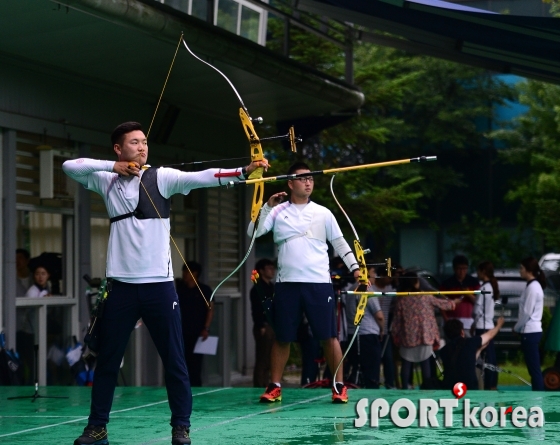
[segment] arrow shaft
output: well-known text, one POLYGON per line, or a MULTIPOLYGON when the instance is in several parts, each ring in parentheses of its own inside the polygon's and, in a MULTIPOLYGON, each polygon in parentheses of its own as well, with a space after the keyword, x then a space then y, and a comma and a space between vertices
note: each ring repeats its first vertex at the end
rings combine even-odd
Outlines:
POLYGON ((359 295, 382 296, 408 296, 431 295, 478 295, 491 292, 487 291, 479 291, 481 290, 473 291, 466 290, 464 291, 430 291, 408 292, 369 292, 347 291, 342 291, 341 294, 354 295, 359 295))
POLYGON ((304 173, 285 175, 281 175, 273 177, 267 177, 255 179, 250 179, 242 181, 232 181, 228 182, 228 186, 249 185, 259 183, 273 182, 285 180, 291 180, 303 177, 316 176, 326 174, 333 174, 343 172, 374 168, 378 168, 417 162, 423 162, 434 161, 438 158, 435 156, 422 156, 422 157, 406 159, 376 163, 346 167, 333 168, 333 169, 318 170, 304 173))

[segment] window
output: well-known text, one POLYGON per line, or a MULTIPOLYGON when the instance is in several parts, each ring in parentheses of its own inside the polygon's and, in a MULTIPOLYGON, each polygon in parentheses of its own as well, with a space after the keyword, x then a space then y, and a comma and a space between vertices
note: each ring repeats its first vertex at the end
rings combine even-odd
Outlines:
MULTIPOLYGON (((213 0, 214 13, 213 24, 262 45, 265 45, 266 35, 267 11, 245 0, 213 0)), ((207 20, 208 12, 208 0, 159 0, 164 4, 198 18, 203 20, 207 20)))

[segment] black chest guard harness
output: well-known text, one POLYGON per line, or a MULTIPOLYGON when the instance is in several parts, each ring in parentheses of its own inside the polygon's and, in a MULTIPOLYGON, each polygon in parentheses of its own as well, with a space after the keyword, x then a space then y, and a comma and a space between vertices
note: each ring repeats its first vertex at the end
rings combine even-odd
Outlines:
POLYGON ((159 191, 157 184, 157 168, 148 168, 143 173, 141 179, 141 183, 139 190, 139 201, 136 209, 132 212, 110 218, 110 224, 130 217, 134 217, 138 219, 169 218, 170 214, 170 200, 163 197, 159 191))

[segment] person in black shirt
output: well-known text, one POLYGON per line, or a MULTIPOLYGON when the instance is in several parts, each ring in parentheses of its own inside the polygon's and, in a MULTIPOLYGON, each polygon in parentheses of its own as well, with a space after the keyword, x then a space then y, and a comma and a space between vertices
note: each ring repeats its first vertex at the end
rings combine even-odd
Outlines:
POLYGON ((253 377, 253 387, 266 387, 270 379, 270 364, 271 350, 275 338, 273 329, 268 320, 263 302, 271 303, 274 293, 274 285, 272 281, 276 274, 276 268, 273 262, 268 259, 261 259, 256 263, 255 268, 259 275, 259 277, 250 292, 251 311, 253 322, 253 333, 255 340, 255 350, 256 356, 253 377))
POLYGON ((187 265, 183 265, 182 271, 183 275, 182 279, 176 280, 176 289, 179 300, 179 304, 181 312, 181 316, 185 358, 190 379, 191 386, 202 386, 202 366, 203 354, 194 354, 194 348, 199 337, 205 340, 208 338, 210 325, 213 317, 213 302, 210 303, 210 308, 206 303, 209 299, 212 293, 210 287, 197 281, 203 269, 200 264, 190 260, 187 265), (204 294, 206 301, 200 296, 200 291, 204 294), (197 282, 200 290, 197 288, 197 282))
POLYGON ((444 326, 444 330, 447 340, 446 346, 442 348, 440 353, 444 367, 444 376, 443 387, 446 389, 452 389, 456 383, 461 382, 465 384, 469 390, 474 390, 479 388, 478 381, 475 370, 476 365, 476 361, 480 353, 497 334, 504 323, 504 318, 500 317, 497 321, 496 326, 485 333, 468 338, 465 337, 462 321, 456 319, 448 320, 444 326))

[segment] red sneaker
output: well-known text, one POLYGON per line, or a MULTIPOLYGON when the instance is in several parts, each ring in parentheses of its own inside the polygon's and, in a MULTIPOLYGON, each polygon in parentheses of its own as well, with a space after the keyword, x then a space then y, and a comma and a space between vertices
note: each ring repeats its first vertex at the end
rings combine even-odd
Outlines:
POLYGON ((282 400, 281 389, 282 388, 273 383, 270 383, 267 388, 265 392, 261 395, 260 399, 260 403, 271 403, 282 400))
POLYGON ((332 387, 332 403, 347 403, 348 401, 347 387, 343 384, 339 383, 336 383, 336 391, 334 387, 332 387))

